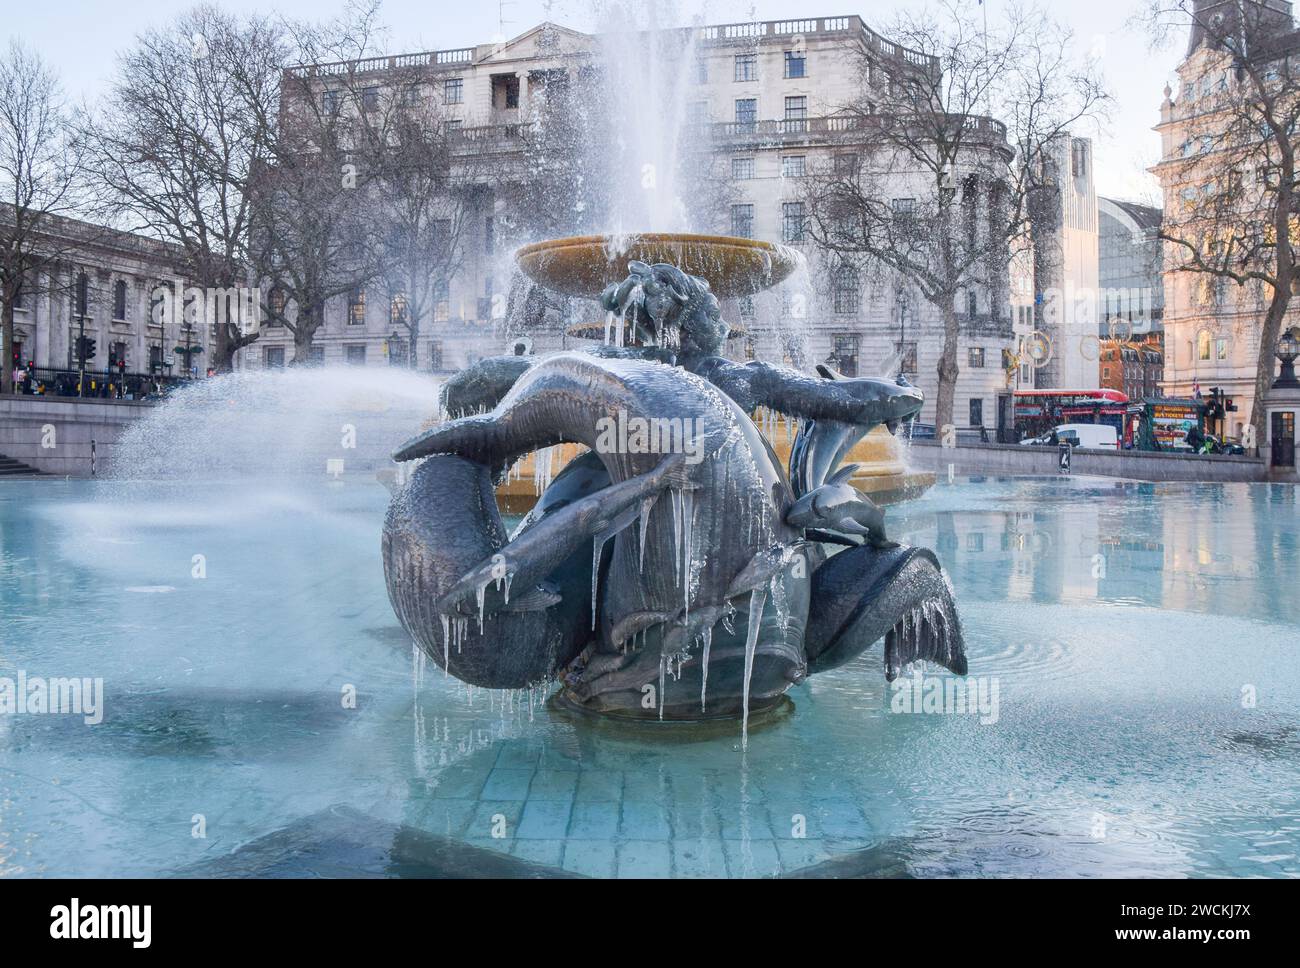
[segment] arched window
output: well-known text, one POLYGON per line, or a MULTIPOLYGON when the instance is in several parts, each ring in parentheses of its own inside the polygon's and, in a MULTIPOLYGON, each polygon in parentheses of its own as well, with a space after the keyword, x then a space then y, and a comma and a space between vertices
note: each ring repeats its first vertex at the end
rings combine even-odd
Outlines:
POLYGON ((1209 361, 1211 358, 1211 337, 1209 332, 1203 330, 1198 335, 1198 359, 1204 361, 1209 361))
POLYGON ((115 282, 113 292, 113 319, 121 321, 128 318, 127 298, 128 290, 126 281, 120 279, 115 282))

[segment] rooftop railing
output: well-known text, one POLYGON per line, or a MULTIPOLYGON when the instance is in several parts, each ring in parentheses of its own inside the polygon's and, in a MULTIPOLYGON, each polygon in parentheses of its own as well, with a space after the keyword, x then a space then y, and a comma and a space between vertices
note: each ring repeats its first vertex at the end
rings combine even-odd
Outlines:
MULTIPOLYGON (((832 17, 769 21, 755 21, 705 26, 699 29, 699 39, 705 42, 719 42, 832 34, 851 35, 856 29, 868 48, 887 58, 899 60, 923 69, 937 72, 940 68, 938 58, 893 43, 871 29, 856 16, 832 17)), ((296 77, 326 77, 352 73, 363 73, 416 68, 448 68, 472 65, 477 47, 466 47, 298 66, 287 69, 287 73, 296 77)))

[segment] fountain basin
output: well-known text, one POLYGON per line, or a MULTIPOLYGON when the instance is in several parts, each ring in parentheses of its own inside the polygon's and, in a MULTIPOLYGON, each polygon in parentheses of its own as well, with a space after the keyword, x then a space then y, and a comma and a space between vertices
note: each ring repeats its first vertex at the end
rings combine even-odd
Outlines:
POLYGON ((572 296, 595 298, 606 286, 626 279, 628 262, 670 263, 689 274, 707 279, 714 294, 720 297, 736 297, 754 294, 781 283, 792 274, 800 259, 798 252, 778 244, 746 238, 676 233, 643 233, 626 236, 595 235, 545 241, 524 246, 515 253, 515 261, 528 277, 549 290, 572 296))

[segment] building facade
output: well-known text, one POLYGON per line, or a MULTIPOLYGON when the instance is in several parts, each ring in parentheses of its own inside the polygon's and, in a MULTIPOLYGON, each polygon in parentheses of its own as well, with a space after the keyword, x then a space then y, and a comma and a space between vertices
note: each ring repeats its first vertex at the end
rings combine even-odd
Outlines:
POLYGON ((153 239, 64 217, 49 217, 42 229, 51 255, 40 259, 42 268, 24 283, 25 292, 14 305, 14 351, 10 366, 32 369, 38 379, 49 384, 60 371, 64 380, 81 366, 76 349, 80 337, 94 341, 94 354, 85 360, 85 372, 98 393, 105 382, 124 373, 176 377, 185 376, 182 348, 188 348, 191 365, 201 374, 212 331, 194 307, 205 305, 190 298, 188 324, 181 252, 153 239))
MULTIPOLYGON (((778 289, 743 300, 727 300, 722 310, 739 332, 728 352, 736 358, 763 358, 805 367, 827 361, 849 375, 893 375, 901 370, 927 393, 925 420, 932 420, 942 335, 939 313, 898 281, 830 265, 807 236, 803 180, 816 171, 852 160, 869 146, 869 131, 844 112, 845 105, 866 99, 886 113, 898 70, 937 71, 938 61, 886 41, 855 15, 705 26, 687 33, 679 138, 707 146, 713 193, 693 228, 784 243, 804 253, 809 271, 778 289)), ((544 23, 504 43, 307 67, 325 97, 337 76, 382 92, 391 74, 417 68, 427 80, 420 96, 437 99, 461 175, 471 180, 490 167, 498 184, 488 186, 468 239, 465 264, 445 285, 432 322, 425 324, 418 355, 423 367, 446 373, 500 352, 522 328, 539 352, 579 345, 601 315, 594 302, 574 300, 520 323, 527 310, 510 256, 517 246, 538 239, 516 232, 511 192, 499 190, 502 173, 530 171, 530 136, 555 92, 609 59, 603 37, 544 23)), ((1012 300, 1004 290, 966 294, 955 410, 958 425, 994 427, 995 414, 1004 411, 1016 371, 1012 300)), ((392 325, 389 302, 377 293, 358 292, 329 308, 312 350, 323 363, 401 364, 406 358, 400 334, 392 325)), ((293 357, 291 334, 266 328, 257 342, 239 352, 237 366, 279 366, 293 357)), ((1006 146, 1005 128, 993 119, 971 118, 995 151, 1006 146)), ((891 201, 904 206, 914 192, 901 180, 891 201)), ((562 234, 607 230, 577 219, 562 234)), ((578 154, 572 164, 594 168, 600 159, 578 154)))
MULTIPOLYGON (((1172 267, 1181 250, 1170 244, 1163 276, 1164 394, 1171 397, 1209 396, 1212 387, 1223 391, 1225 411, 1219 430, 1226 436, 1239 440, 1252 419, 1260 327, 1270 296, 1264 285, 1240 285, 1205 273, 1176 271, 1172 267)), ((1207 27, 1241 14, 1228 0, 1196 0, 1193 7, 1194 22, 1187 51, 1178 68, 1178 91, 1166 86, 1160 112, 1161 161, 1152 169, 1163 189, 1165 221, 1192 235, 1199 212, 1213 207, 1225 165, 1223 149, 1225 127, 1233 120, 1224 106, 1240 96, 1241 84, 1228 55, 1211 41, 1207 27)), ((1289 0, 1245 0, 1242 8, 1254 30, 1261 30, 1279 52, 1279 58, 1300 48, 1289 0)), ((1248 189, 1257 162, 1247 158, 1243 175, 1248 189)), ((1294 303, 1285 325, 1300 321, 1294 303)), ((1263 216, 1243 210, 1239 216, 1244 222, 1263 216)))

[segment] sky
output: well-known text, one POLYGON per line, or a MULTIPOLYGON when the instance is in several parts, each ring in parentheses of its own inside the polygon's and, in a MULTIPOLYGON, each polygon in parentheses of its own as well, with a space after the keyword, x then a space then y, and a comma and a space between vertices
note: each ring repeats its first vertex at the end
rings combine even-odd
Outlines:
MULTIPOLYGON (((1163 87, 1171 80, 1181 52, 1177 46, 1153 51, 1145 33, 1131 22, 1143 0, 1040 0, 1051 15, 1073 30, 1080 57, 1097 55, 1114 100, 1108 117, 1092 129, 1075 132, 1095 138, 1096 182, 1101 195, 1158 205, 1159 194, 1147 168, 1157 160, 1159 145, 1152 128, 1157 122, 1163 87)), ((75 100, 92 99, 105 88, 114 69, 117 52, 129 47, 137 32, 163 24, 190 4, 176 0, 116 0, 56 0, 20 4, 15 0, 6 12, 0 33, 16 36, 39 51, 60 74, 67 94, 75 100)), ((387 53, 466 47, 516 35, 545 20, 589 30, 596 20, 598 6, 608 7, 608 0, 385 0, 380 15, 388 30, 385 46, 387 53)), ((698 15, 710 23, 858 14, 870 25, 883 31, 899 9, 925 9, 925 0, 820 0, 813 6, 806 0, 669 0, 684 23, 698 15)), ((325 18, 342 9, 342 0, 214 0, 219 7, 237 12, 274 10, 290 18, 325 18)), ((986 0, 991 22, 1008 0, 986 0)))

